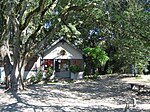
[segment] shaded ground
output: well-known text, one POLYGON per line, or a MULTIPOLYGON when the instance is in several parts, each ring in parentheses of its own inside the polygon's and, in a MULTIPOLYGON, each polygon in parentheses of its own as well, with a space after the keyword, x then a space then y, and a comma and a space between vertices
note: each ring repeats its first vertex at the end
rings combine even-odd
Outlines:
POLYGON ((69 111, 75 112, 73 111, 79 112, 77 111, 84 112, 123 112, 126 105, 126 102, 129 102, 129 104, 131 112, 150 112, 150 93, 148 92, 143 91, 140 93, 133 91, 130 90, 130 86, 122 81, 123 77, 119 76, 115 76, 107 77, 104 76, 103 78, 97 81, 78 81, 74 83, 68 83, 60 82, 62 83, 44 84, 39 84, 28 87, 27 91, 24 91, 16 93, 3 93, 3 89, 0 89, 0 112, 54 112, 71 112, 69 111), (136 98, 137 102, 137 106, 133 108, 133 104, 132 98, 136 98))

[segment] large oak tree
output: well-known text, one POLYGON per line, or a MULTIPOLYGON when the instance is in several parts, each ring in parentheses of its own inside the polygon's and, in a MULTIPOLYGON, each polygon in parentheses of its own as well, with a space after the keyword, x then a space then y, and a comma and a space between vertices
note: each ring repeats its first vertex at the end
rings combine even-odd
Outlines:
MULTIPOLYGON (((32 57, 36 55, 48 45, 56 38, 64 36, 72 42, 79 46, 82 49, 88 47, 103 47, 107 52, 110 58, 110 61, 115 60, 115 63, 119 63, 118 60, 121 60, 121 63, 133 59, 127 62, 135 62, 133 57, 135 56, 139 58, 136 62, 140 60, 144 60, 143 55, 149 58, 148 52, 149 46, 149 31, 150 27, 148 23, 149 23, 149 14, 150 14, 147 10, 149 4, 142 1, 134 0, 4 0, 0 2, 0 13, 1 18, 0 22, 1 26, 0 30, 1 40, 0 42, 1 46, 1 54, 4 58, 8 54, 9 59, 13 61, 13 69, 11 75, 11 87, 17 90, 17 81, 23 82, 22 77, 25 67, 27 63, 32 57), (10 54, 10 45, 13 51, 12 60, 10 54), (140 44, 139 48, 136 46, 140 44)), ((24 87, 23 83, 21 83, 23 89, 24 87)))
POLYGON ((12 54, 13 66, 12 72, 10 76, 11 86, 11 88, 16 90, 17 88, 17 83, 20 82, 21 84, 21 88, 24 89, 24 86, 22 77, 24 73, 25 67, 28 61, 34 56, 38 54, 42 50, 46 47, 53 38, 64 35, 67 33, 75 36, 79 35, 79 31, 78 33, 75 26, 75 23, 73 23, 76 19, 75 13, 84 12, 84 10, 91 9, 95 6, 94 1, 75 1, 69 0, 65 1, 53 0, 6 0, 0 2, 1 8, 1 15, 3 18, 1 22, 3 25, 1 36, 1 53, 4 58, 7 54, 9 58, 9 60, 11 60, 10 51, 10 46, 12 46, 13 56, 12 54), (73 13, 72 19, 73 20, 69 21, 69 15, 70 17, 73 13), (65 31, 66 28, 69 31, 65 31))

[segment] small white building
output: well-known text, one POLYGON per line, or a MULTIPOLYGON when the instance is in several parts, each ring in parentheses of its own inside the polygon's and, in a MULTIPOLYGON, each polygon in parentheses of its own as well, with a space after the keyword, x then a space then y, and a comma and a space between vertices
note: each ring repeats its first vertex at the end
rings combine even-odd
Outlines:
POLYGON ((78 49, 70 43, 65 39, 64 38, 60 38, 52 44, 49 48, 45 49, 43 53, 41 53, 39 57, 36 57, 31 60, 27 65, 25 72, 25 78, 27 78, 31 76, 31 75, 35 75, 39 70, 47 72, 48 67, 54 68, 52 69, 55 70, 56 77, 59 78, 72 78, 71 73, 69 69, 70 65, 78 65, 81 69, 81 73, 78 74, 81 74, 80 78, 83 78, 83 74, 84 64, 83 58, 82 51, 78 49))

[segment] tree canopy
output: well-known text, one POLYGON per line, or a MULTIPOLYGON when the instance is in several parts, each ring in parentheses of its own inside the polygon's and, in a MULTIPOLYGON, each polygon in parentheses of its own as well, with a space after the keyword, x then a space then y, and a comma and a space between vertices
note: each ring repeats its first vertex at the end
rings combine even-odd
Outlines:
MULTIPOLYGON (((0 2, 0 42, 1 46, 6 49, 1 50, 1 54, 5 55, 6 54, 10 55, 10 50, 13 50, 13 70, 11 75, 12 84, 17 84, 17 76, 21 82, 23 72, 26 65, 30 58, 34 57, 54 41, 54 40, 63 36, 71 42, 76 44, 80 49, 89 48, 98 49, 98 47, 104 49, 108 55, 110 59, 106 62, 105 69, 112 68, 114 72, 117 69, 121 70, 122 68, 131 64, 135 64, 140 65, 143 69, 143 67, 150 58, 150 36, 150 26, 149 22, 150 18, 150 11, 149 13, 150 1, 148 0, 95 0, 64 0, 66 1, 58 0, 4 0, 0 2), (10 45, 12 48, 10 49, 10 45)), ((98 53, 94 53, 95 55, 98 53)))

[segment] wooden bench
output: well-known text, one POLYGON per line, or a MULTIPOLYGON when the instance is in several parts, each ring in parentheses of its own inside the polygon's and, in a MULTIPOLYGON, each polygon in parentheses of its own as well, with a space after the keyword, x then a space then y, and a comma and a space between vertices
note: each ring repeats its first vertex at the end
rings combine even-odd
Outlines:
POLYGON ((140 83, 129 83, 131 87, 132 90, 134 87, 137 87, 139 92, 140 90, 145 88, 145 85, 140 83))

